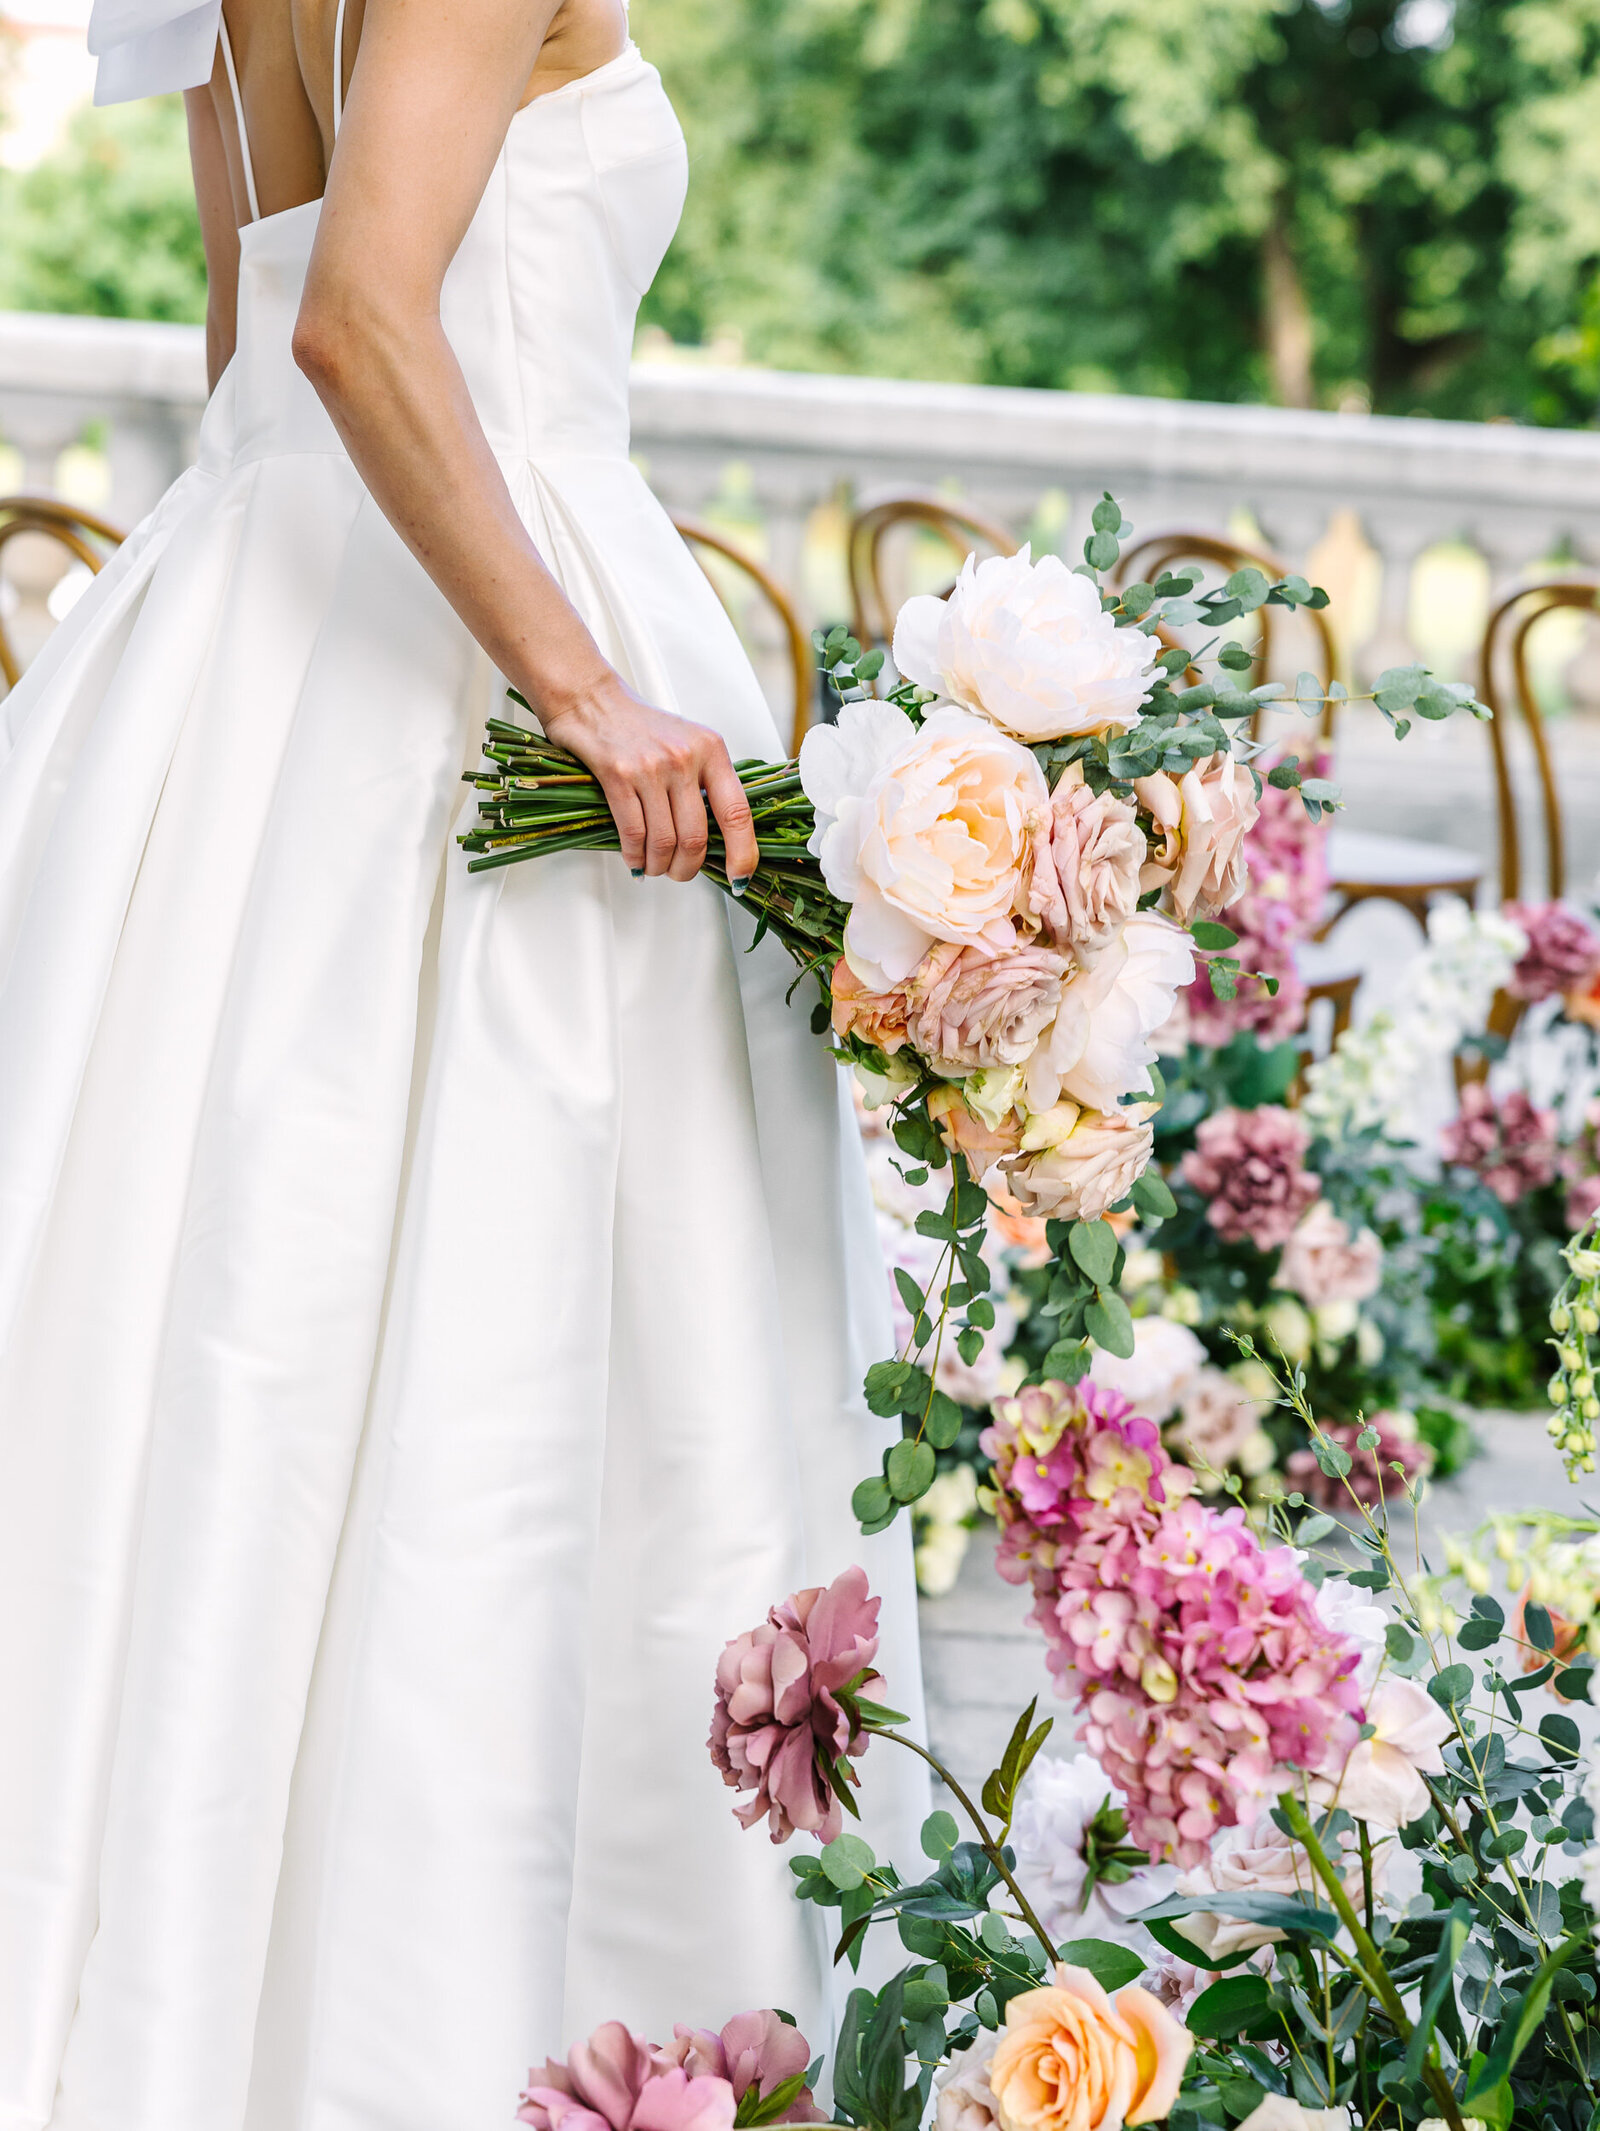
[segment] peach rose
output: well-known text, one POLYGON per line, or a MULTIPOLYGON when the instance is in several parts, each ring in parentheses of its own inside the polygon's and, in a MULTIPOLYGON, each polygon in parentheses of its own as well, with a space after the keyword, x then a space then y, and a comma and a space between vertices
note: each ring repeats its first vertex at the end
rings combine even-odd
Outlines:
POLYGON ((1354 1237, 1326 1200, 1318 1200, 1302 1217, 1287 1240, 1271 1284, 1295 1292, 1313 1312, 1335 1303, 1359 1303, 1376 1293, 1381 1283, 1382 1245, 1371 1229, 1363 1229, 1354 1237))
POLYGON ((1117 627, 1092 581, 1049 553, 1034 563, 1026 546, 1013 557, 968 558, 947 600, 924 594, 907 600, 897 617, 893 645, 895 664, 902 675, 1031 742, 1130 725, 1149 692, 1159 645, 1139 629, 1117 627))
POLYGON ((1141 872, 1149 848, 1132 806, 1109 791, 1094 794, 1085 783, 1082 764, 1073 762, 1062 775, 1052 794, 1050 816, 1035 827, 1025 908, 1055 945, 1072 947, 1080 962, 1091 958, 1115 937, 1137 908, 1141 872))
POLYGON ((1244 842, 1258 815, 1259 806, 1251 773, 1228 752, 1218 752, 1176 778, 1166 771, 1134 781, 1139 804, 1149 811, 1160 839, 1140 875, 1141 892, 1167 886, 1177 920, 1186 925, 1195 917, 1211 917, 1237 900, 1249 877, 1244 842))
POLYGON ((1032 822, 1048 807, 1048 786, 1031 752, 962 709, 939 709, 918 728, 893 704, 865 702, 844 705, 837 722, 813 727, 801 745, 802 786, 815 809, 816 825, 807 847, 818 857, 829 891, 851 906, 843 947, 860 982, 873 992, 887 992, 910 975, 936 940, 1006 949, 1016 941, 1012 913, 1020 904, 1032 822))
POLYGON ((1066 1103, 1031 1121, 1024 1139, 1024 1157, 1008 1166, 1007 1187, 1025 1213, 1046 1218, 1096 1220, 1124 1197, 1147 1166, 1153 1150, 1152 1112, 1141 1106, 1104 1113, 1077 1110, 1075 1105, 1066 1103), (1045 1136, 1057 1122, 1063 1126, 1059 1137, 1049 1141, 1045 1136))
POLYGON ((1112 1999, 1088 1970, 1060 1963, 1053 1984, 1017 1995, 1007 2006, 1006 2022, 987 2072, 1002 2131, 1113 2131, 1166 2117, 1175 2102, 1194 2038, 1153 1995, 1133 1984, 1112 1999))
POLYGON ((832 1023, 835 1034, 842 1039, 853 1033, 891 1056, 907 1042, 907 1015, 909 1002, 903 986, 875 992, 864 985, 842 956, 835 966, 830 981, 833 1000, 832 1023))
POLYGON ((929 1113, 947 1149, 965 1155, 971 1174, 980 1181, 998 1163, 1016 1156, 1021 1146, 1022 1120, 1014 1110, 1006 1113, 998 1125, 991 1125, 969 1108, 956 1084, 944 1083, 931 1090, 926 1101, 929 1113))
POLYGON ((929 952, 907 982, 909 1037, 916 1050, 943 1070, 953 1072, 1024 1064, 1059 1009, 1068 961, 1050 948, 1017 944, 999 954, 988 947, 939 942, 929 952))
POLYGON ((1064 1095, 1089 1108, 1113 1111, 1123 1096, 1150 1090, 1149 1066, 1157 1056, 1154 1035, 1168 1021, 1176 995, 1193 979, 1193 948, 1187 934, 1164 918, 1145 912, 1130 919, 1089 968, 1081 971, 1064 986, 1060 1009, 1048 1035, 1035 1049, 1025 1068, 1028 1106, 1037 1113, 1047 1110, 1064 1095))

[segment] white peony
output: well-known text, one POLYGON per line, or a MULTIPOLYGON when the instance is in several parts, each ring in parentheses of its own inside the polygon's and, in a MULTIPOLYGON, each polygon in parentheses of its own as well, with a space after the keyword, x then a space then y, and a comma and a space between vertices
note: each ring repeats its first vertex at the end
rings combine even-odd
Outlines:
POLYGON ((1270 2093, 1236 2126, 1236 2131, 1351 2131, 1353 2120, 1349 2107, 1340 2107, 1323 2110, 1311 2109, 1288 2097, 1270 2093))
POLYGON ((814 726, 802 742, 799 763, 802 785, 817 814, 809 844, 831 892, 851 907, 845 935, 845 956, 859 981, 873 991, 888 991, 908 977, 936 940, 1009 949, 1017 943, 1011 914, 1018 904, 1033 825, 1049 807, 1048 787, 1034 755, 981 719, 957 708, 938 710, 918 728, 894 705, 868 701, 844 705, 836 723, 814 726))
POLYGON ((1188 934, 1165 919, 1147 912, 1131 919, 1118 940, 1064 986, 1060 1010, 1025 1068, 1028 1107, 1036 1113, 1048 1110, 1064 1095, 1086 1108, 1113 1114, 1124 1095, 1151 1091, 1149 1068, 1157 1054, 1153 1037, 1170 1016, 1175 998, 1193 979, 1193 946, 1188 934))
POLYGON ((1020 1791, 1010 1839, 1016 1849, 1018 1881, 1043 1925, 1058 1945, 1074 1938, 1099 1937, 1127 1942, 1153 1961, 1160 1959, 1154 1941, 1132 1916, 1171 1893, 1176 1877, 1174 1868, 1162 1864, 1134 1870, 1129 1879, 1111 1886, 1102 1880, 1085 1899, 1088 1868, 1083 1847, 1090 1824, 1107 1804, 1121 1806, 1122 1796, 1090 1754, 1080 1754, 1069 1760, 1041 1754, 1031 1768, 1020 1791))
POLYGON ((1364 1702, 1370 1696, 1383 1661, 1386 1631, 1390 1616, 1365 1593, 1342 1577, 1329 1575, 1313 1594, 1313 1608, 1329 1631, 1354 1643, 1360 1652, 1359 1679, 1364 1702))
POLYGON ((949 597, 915 596, 901 608, 894 632, 894 662, 902 675, 1031 742, 1128 726, 1134 722, 1149 691, 1160 644, 1136 628, 1117 628, 1092 580, 1049 553, 1034 563, 1026 546, 1014 557, 968 558, 949 597))
POLYGON ((1137 1413, 1159 1424, 1171 1417, 1207 1362, 1206 1350, 1193 1331, 1162 1316, 1145 1316, 1133 1320, 1134 1354, 1128 1358, 1116 1357, 1103 1348, 1095 1349, 1090 1372, 1092 1380, 1126 1397, 1137 1413))

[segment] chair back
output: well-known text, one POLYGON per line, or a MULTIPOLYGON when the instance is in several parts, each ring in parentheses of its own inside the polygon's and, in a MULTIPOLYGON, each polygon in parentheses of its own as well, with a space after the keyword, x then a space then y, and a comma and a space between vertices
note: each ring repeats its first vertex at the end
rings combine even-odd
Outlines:
POLYGON ((707 558, 715 556, 749 582, 776 618, 785 648, 792 681, 792 708, 790 722, 790 754, 796 754, 809 724, 817 693, 817 667, 812 648, 792 598, 768 570, 725 535, 702 521, 684 516, 674 516, 673 523, 706 574, 731 620, 738 623, 725 589, 707 558))
MULTIPOLYGON (((1114 586, 1156 581, 1164 570, 1188 561, 1211 565, 1226 577, 1243 567, 1256 567, 1274 581, 1288 574, 1287 566, 1276 557, 1214 533, 1175 529, 1149 536, 1129 547, 1121 556, 1111 579, 1114 586)), ((1316 664, 1312 668, 1325 686, 1340 674, 1336 641, 1322 609, 1296 609, 1310 625, 1316 641, 1316 664)), ((1275 633, 1286 610, 1263 605, 1252 618, 1259 630, 1257 652, 1248 676, 1253 688, 1269 677, 1275 633)), ((1332 742, 1335 705, 1325 704, 1319 729, 1324 743, 1332 742)), ((1164 629, 1161 640, 1170 648, 1182 648, 1164 629)), ((1252 721, 1252 737, 1259 737, 1260 714, 1252 721)))
POLYGON ((1522 585, 1503 597, 1490 613, 1480 654, 1479 695, 1495 715, 1487 724, 1496 788, 1500 889, 1502 901, 1519 900, 1523 888, 1520 820, 1507 743, 1506 711, 1513 702, 1527 732, 1534 761, 1545 834, 1547 897, 1555 901, 1564 891, 1566 869, 1563 824, 1558 787, 1540 707, 1532 681, 1528 646, 1533 631, 1547 616, 1562 609, 1600 609, 1600 578, 1573 573, 1522 585))
POLYGON ((910 492, 883 497, 857 510, 848 527, 846 544, 853 633, 864 646, 889 645, 899 602, 892 600, 885 583, 884 554, 886 540, 898 529, 907 526, 933 533, 950 548, 953 562, 952 578, 974 546, 984 546, 1003 556, 1016 553, 1019 543, 1009 528, 978 512, 931 495, 910 492))
MULTIPOLYGON (((120 529, 86 510, 48 498, 20 495, 0 498, 0 574, 3 574, 3 554, 7 544, 24 535, 42 536, 64 548, 72 558, 95 574, 124 537, 120 529)), ((0 672, 8 689, 16 684, 22 672, 22 649, 7 629, 4 610, 0 607, 0 672)))

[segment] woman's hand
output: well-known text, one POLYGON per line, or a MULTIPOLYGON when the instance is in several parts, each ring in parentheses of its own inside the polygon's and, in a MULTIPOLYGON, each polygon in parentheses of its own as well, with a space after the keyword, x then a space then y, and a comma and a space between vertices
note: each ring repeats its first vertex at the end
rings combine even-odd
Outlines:
POLYGON ((728 879, 738 893, 756 870, 759 854, 748 800, 721 737, 710 729, 651 707, 610 670, 560 710, 540 709, 540 723, 548 738, 577 756, 597 776, 619 831, 623 854, 633 872, 687 881, 698 873, 707 855, 709 801, 725 841, 728 879))

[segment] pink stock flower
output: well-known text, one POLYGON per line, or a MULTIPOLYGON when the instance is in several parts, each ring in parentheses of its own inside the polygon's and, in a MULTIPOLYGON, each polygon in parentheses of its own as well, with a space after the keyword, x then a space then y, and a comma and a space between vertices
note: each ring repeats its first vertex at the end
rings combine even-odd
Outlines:
POLYGON ((1323 1434, 1352 1457, 1352 1468, 1344 1480, 1323 1472, 1311 1447, 1292 1451, 1284 1467, 1290 1481, 1320 1507, 1336 1508, 1349 1504, 1348 1486, 1362 1502, 1377 1502, 1383 1493, 1398 1493, 1400 1480, 1391 1468, 1398 1463, 1407 1481, 1426 1476, 1432 1469, 1433 1452, 1416 1436, 1414 1419, 1407 1414, 1385 1410, 1367 1416, 1365 1427, 1377 1431, 1379 1442, 1365 1451, 1357 1446, 1362 1429, 1355 1424, 1322 1423, 1323 1434))
POLYGON ((938 941, 906 982, 909 1038, 916 1050, 942 1070, 956 1072, 1023 1064, 1058 1011, 1069 961, 1053 949, 1020 943, 999 953, 986 945, 963 945, 938 941))
POLYGON ((1212 1228, 1226 1241, 1246 1240, 1266 1252, 1286 1243, 1300 1219, 1319 1196, 1319 1180, 1302 1166, 1310 1138, 1309 1128, 1296 1114, 1275 1104, 1248 1110, 1223 1110, 1205 1119, 1197 1129, 1195 1150, 1183 1157, 1182 1174, 1207 1200, 1206 1214, 1212 1228))
POLYGON ((599 2027, 587 2042, 574 2046, 565 2065, 553 2061, 532 2070, 515 2119, 540 2131, 731 2131, 737 2107, 733 2088, 725 2077, 697 2076, 659 2065, 651 2047, 615 2020, 599 2027))
POLYGON ((1216 1511, 1193 1498, 1191 1475, 1172 1462, 1151 1422, 1132 1413, 1124 1400, 1087 1382, 1071 1387, 1050 1383, 997 1402, 983 1445, 993 1459, 1002 1575, 1031 1584, 1058 1692, 1075 1701, 1085 1720, 1079 1732, 1126 1800, 1131 1840, 1182 1865, 1199 1864, 1215 1831, 1249 1818, 1294 1772, 1340 1764, 1360 1735, 1360 1650, 1324 1622, 1291 1548, 1263 1549, 1238 1508, 1216 1511))
POLYGON ((804 1829, 826 1844, 840 1832, 843 1812, 828 1774, 854 1781, 845 1758, 862 1754, 867 1743, 837 1699, 837 1692, 860 1679, 855 1691, 877 1700, 884 1684, 869 1668, 877 1652, 879 1600, 869 1595, 865 1571, 853 1566, 827 1587, 810 1587, 771 1609, 765 1623, 727 1643, 719 1661, 709 1751, 727 1786, 755 1794, 733 1811, 747 1829, 765 1814, 775 1844, 804 1829))
POLYGON ((1335 1302, 1362 1302, 1376 1293, 1381 1283, 1382 1247, 1378 1237, 1368 1228, 1354 1236, 1326 1201, 1317 1201, 1303 1217, 1286 1242, 1272 1285, 1293 1291, 1313 1311, 1335 1302))
POLYGON ((1484 1084, 1470 1082, 1460 1093, 1458 1116, 1441 1130, 1440 1147, 1445 1161, 1473 1170, 1494 1196, 1507 1206, 1556 1179, 1560 1157, 1554 1113, 1534 1105, 1522 1090, 1514 1090, 1498 1103, 1484 1084))
POLYGON ((1600 933, 1584 915, 1561 901, 1538 903, 1507 902, 1501 913, 1525 932, 1529 943, 1507 982, 1507 989, 1514 998, 1530 1003, 1588 988, 1600 974, 1600 933))
MULTIPOLYGON (((761 2098, 769 2098, 788 2081, 806 2074, 810 2061, 810 2046, 798 2029, 770 2009, 738 2014, 717 2033, 676 2026, 674 2043, 652 2054, 662 2070, 681 2068, 692 2076, 707 2075, 727 2080, 738 2104, 753 2087, 761 2098)), ((827 2121, 805 2085, 774 2122, 807 2123, 827 2121)))
POLYGON ((1300 1028, 1305 1016, 1307 992, 1295 961, 1294 944, 1305 931, 1290 906, 1251 891, 1221 914, 1221 921, 1238 935, 1237 944, 1226 952, 1242 971, 1233 999, 1220 998, 1212 986, 1205 958, 1196 959, 1194 982, 1187 995, 1189 1040, 1207 1048, 1221 1048, 1241 1032, 1253 1033, 1262 1043, 1279 1043, 1300 1028), (1276 991, 1269 990, 1258 978, 1276 979, 1276 991))
POLYGON ((1046 938, 1056 946, 1074 949, 1080 961, 1089 959, 1114 937, 1136 910, 1147 841, 1137 825, 1134 808, 1110 792, 1092 793, 1085 783, 1081 764, 1074 763, 1062 774, 1051 796, 1050 812, 1033 829, 1032 860, 1025 900, 1026 912, 1038 920, 1046 938))

